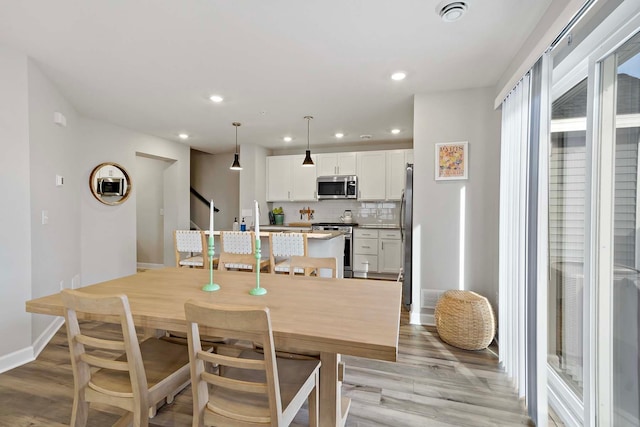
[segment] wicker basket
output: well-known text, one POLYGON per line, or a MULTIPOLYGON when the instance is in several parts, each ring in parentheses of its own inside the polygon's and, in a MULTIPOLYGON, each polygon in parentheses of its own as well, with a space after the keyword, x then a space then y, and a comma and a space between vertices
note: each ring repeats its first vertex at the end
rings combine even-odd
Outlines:
POLYGON ((489 301, 484 297, 474 292, 469 291, 451 290, 444 293, 437 303, 435 310, 435 320, 437 331, 443 341, 453 346, 468 350, 478 350, 486 348, 491 342, 495 333, 495 318, 489 301))

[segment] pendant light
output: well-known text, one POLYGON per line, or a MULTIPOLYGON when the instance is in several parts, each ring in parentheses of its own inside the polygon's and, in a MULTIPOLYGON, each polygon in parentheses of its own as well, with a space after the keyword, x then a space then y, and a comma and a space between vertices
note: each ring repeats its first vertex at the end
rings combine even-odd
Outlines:
POLYGON ((304 116, 305 120, 306 118, 308 122, 308 133, 307 137, 308 141, 308 147, 307 145, 306 155, 304 160, 302 166, 307 167, 311 167, 315 166, 310 154, 310 140, 309 136, 310 120, 314 118, 311 116, 304 116))
POLYGON ((239 162, 239 157, 238 148, 237 137, 238 127, 242 124, 238 122, 233 122, 232 124, 235 128, 236 129, 235 148, 234 160, 231 166, 230 167, 231 170, 242 170, 242 168, 239 162))

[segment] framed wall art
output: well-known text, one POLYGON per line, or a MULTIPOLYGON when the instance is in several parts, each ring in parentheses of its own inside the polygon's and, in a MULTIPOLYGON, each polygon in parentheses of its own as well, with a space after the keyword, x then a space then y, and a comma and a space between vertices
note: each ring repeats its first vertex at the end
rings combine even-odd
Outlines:
POLYGON ((441 143, 435 144, 435 180, 453 180, 468 179, 468 141, 463 142, 441 143))

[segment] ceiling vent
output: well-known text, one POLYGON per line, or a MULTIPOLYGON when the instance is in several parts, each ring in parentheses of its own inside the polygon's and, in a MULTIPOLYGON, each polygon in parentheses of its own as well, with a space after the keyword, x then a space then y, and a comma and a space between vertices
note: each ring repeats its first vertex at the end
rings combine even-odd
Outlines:
POLYGON ((443 21, 448 22, 453 22, 459 20, 465 13, 467 9, 467 4, 464 2, 451 2, 441 7, 438 12, 443 21))

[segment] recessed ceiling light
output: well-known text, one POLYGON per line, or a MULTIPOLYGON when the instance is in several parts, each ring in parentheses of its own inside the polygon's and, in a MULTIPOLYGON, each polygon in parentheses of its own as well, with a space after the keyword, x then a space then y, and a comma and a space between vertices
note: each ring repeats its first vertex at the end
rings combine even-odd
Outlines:
POLYGON ((178 135, 180 139, 185 140, 187 140, 189 137, 189 135, 185 133, 181 133, 178 135))
POLYGON ((212 102, 217 103, 219 103, 223 101, 224 98, 222 96, 218 95, 213 95, 209 98, 212 102))
POLYGON ((338 138, 342 138, 344 135, 345 134, 339 132, 335 134, 335 137, 338 138))
POLYGON ((467 10, 467 4, 464 2, 450 2, 439 8, 438 12, 443 21, 448 22, 453 22, 458 20, 464 15, 467 10))
POLYGON ((292 141, 292 137, 288 136, 286 136, 282 139, 286 142, 290 142, 292 141))
POLYGON ((391 75, 391 77, 392 79, 398 81, 402 80, 406 78, 406 73, 402 72, 396 72, 391 75))
POLYGON ((393 134, 399 134, 401 132, 400 129, 399 129, 395 128, 397 129, 392 129, 391 132, 393 134))

